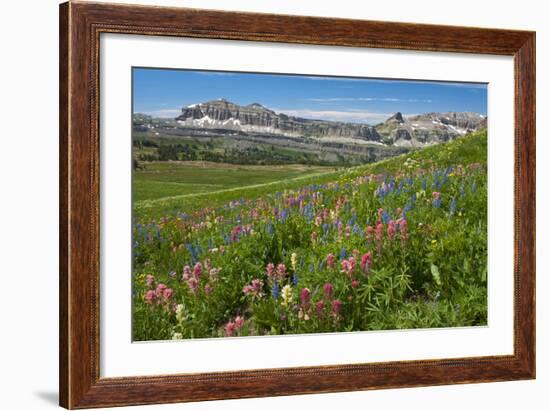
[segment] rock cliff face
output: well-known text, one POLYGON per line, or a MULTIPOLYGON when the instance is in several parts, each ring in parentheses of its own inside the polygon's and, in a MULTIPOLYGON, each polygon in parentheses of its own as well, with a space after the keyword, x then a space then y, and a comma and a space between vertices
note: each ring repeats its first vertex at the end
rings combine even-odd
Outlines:
POLYGON ((290 116, 280 113, 276 113, 258 103, 242 106, 235 104, 224 99, 219 99, 204 103, 191 105, 182 109, 182 114, 175 119, 182 127, 197 127, 215 129, 229 129, 250 132, 262 132, 272 134, 281 134, 290 136, 311 137, 344 137, 369 141, 380 141, 381 139, 374 127, 369 125, 307 119, 290 116))
POLYGON ((478 130, 487 126, 487 117, 476 113, 462 112, 447 112, 445 113, 428 113, 404 118, 401 113, 397 113, 385 122, 376 126, 378 133, 384 137, 385 143, 401 146, 408 146, 415 147, 430 144, 435 144, 447 141, 464 135, 470 132, 478 130))
POLYGON ((258 103, 242 106, 223 99, 219 99, 203 103, 190 105, 182 109, 182 114, 175 119, 179 128, 218 130, 288 136, 289 137, 309 137, 336 142, 341 141, 390 145, 406 147, 417 147, 447 141, 487 126, 487 117, 476 113, 461 112, 429 113, 407 117, 398 112, 384 122, 374 126, 365 124, 307 119, 274 112, 258 103))

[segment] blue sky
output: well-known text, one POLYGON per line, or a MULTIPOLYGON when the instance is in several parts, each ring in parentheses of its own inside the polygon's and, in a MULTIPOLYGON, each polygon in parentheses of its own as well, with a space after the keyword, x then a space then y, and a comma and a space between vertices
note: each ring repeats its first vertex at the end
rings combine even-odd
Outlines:
POLYGON ((316 77, 312 76, 198 71, 165 69, 133 68, 133 113, 146 113, 154 116, 174 118, 181 112, 181 108, 190 104, 200 103, 219 98, 223 98, 241 105, 257 102, 275 111, 306 118, 374 124, 383 121, 398 111, 408 115, 430 112, 467 111, 487 115, 487 84, 418 81, 336 77, 316 77))

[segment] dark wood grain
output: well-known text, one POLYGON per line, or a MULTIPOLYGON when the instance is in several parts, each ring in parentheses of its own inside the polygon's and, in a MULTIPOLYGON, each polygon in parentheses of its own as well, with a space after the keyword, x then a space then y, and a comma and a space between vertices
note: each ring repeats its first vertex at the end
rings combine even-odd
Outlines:
POLYGON ((59 195, 59 295, 60 302, 59 321, 59 338, 60 342, 59 365, 59 400, 61 404, 69 404, 68 391, 69 381, 68 340, 69 336, 68 307, 69 298, 68 275, 68 178, 68 133, 69 129, 68 120, 68 110, 69 106, 68 87, 69 81, 68 77, 69 67, 67 63, 68 57, 68 3, 60 5, 59 29, 60 33, 59 42, 59 99, 60 103, 59 112, 59 184, 60 188, 59 195))
POLYGON ((290 16, 167 8, 70 2, 60 5, 60 404, 67 408, 82 408, 282 395, 527 379, 535 378, 535 36, 534 32, 290 16), (100 34, 109 32, 148 35, 262 41, 444 52, 482 53, 514 56, 516 82, 515 105, 515 157, 514 355, 505 356, 314 367, 141 377, 100 378, 99 367, 99 129, 99 58, 100 34))
POLYGON ((516 97, 515 106, 516 157, 515 162, 515 226, 516 230, 515 243, 515 280, 516 290, 515 311, 516 315, 515 320, 516 355, 535 376, 535 300, 536 260, 535 255, 536 203, 535 124, 535 33, 530 37, 515 54, 516 97))

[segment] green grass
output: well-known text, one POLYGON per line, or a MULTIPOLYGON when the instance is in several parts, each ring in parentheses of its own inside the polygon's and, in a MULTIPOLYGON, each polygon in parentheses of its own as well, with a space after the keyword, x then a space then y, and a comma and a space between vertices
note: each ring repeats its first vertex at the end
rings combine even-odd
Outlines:
POLYGON ((259 195, 296 184, 304 184, 304 180, 322 175, 333 175, 336 169, 328 167, 297 165, 266 166, 246 165, 238 165, 202 162, 156 162, 146 164, 146 169, 134 171, 133 190, 134 209, 138 217, 149 217, 156 218, 182 209, 193 210, 206 206, 221 205, 225 202, 242 196, 259 195))

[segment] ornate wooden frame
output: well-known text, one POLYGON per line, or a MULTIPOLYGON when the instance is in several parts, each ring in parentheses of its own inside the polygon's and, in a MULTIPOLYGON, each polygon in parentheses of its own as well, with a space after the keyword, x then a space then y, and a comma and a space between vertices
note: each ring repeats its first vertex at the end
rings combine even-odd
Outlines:
POLYGON ((83 408, 328 392, 527 379, 535 378, 535 32, 322 18, 211 11, 191 9, 70 2, 60 5, 60 362, 60 405, 69 408, 83 408), (100 33, 112 33, 242 40, 380 48, 492 54, 513 56, 515 64, 515 210, 514 266, 515 280, 514 355, 504 356, 310 367, 171 375, 148 377, 100 378, 99 369, 99 109, 99 59, 100 33))

